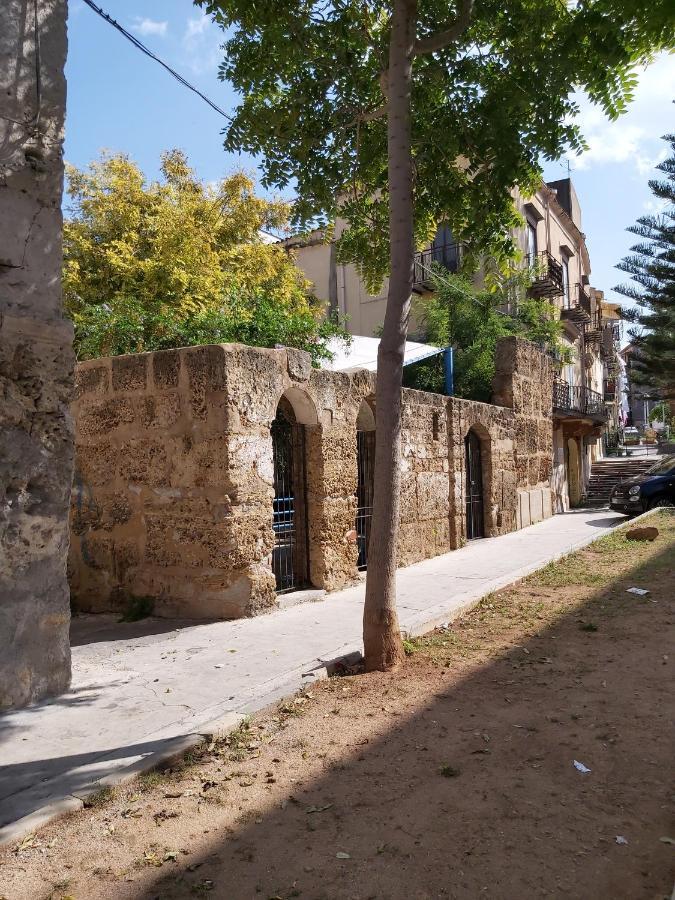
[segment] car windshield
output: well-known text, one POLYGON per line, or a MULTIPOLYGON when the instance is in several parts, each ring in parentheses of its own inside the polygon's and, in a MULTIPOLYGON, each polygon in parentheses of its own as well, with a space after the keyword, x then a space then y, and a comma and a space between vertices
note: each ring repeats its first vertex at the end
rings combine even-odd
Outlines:
POLYGON ((653 475, 662 475, 675 474, 675 455, 666 458, 657 463, 648 470, 648 474, 653 475))

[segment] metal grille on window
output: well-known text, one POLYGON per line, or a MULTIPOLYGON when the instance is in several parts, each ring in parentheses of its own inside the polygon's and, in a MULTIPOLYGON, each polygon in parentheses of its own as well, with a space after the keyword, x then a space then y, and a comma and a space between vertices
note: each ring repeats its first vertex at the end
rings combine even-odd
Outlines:
POLYGON ((474 432, 470 431, 465 440, 466 488, 466 522, 467 540, 485 537, 484 527, 483 493, 482 474, 481 447, 479 438, 474 432))
POLYGON ((372 517, 374 457, 375 445, 375 431, 357 431, 357 468, 358 472, 357 485, 357 501, 356 524, 358 555, 357 565, 359 570, 363 570, 367 568, 368 548, 370 537, 372 517))
POLYGON ((292 425, 279 410, 271 428, 273 447, 274 478, 273 525, 275 541, 272 557, 272 566, 275 577, 277 591, 281 593, 293 590, 297 586, 295 568, 296 531, 295 512, 293 433, 292 425))

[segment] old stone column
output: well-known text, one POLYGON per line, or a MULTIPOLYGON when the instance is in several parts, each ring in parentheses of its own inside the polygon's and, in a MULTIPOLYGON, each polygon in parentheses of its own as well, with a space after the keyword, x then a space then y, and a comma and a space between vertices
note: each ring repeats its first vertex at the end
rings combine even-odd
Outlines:
POLYGON ((72 430, 68 412, 72 374, 72 326, 63 319, 61 299, 62 229, 61 202, 63 183, 62 145, 65 104, 66 0, 2 0, 0 7, 0 709, 21 706, 65 689, 70 681, 69 606, 65 567, 68 543, 68 511, 72 472, 72 430))

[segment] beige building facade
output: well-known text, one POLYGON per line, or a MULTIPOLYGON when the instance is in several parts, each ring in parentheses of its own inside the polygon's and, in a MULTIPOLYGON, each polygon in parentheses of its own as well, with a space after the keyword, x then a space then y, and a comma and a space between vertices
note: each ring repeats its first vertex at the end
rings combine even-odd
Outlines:
MULTIPOLYGON (((512 234, 525 262, 537 272, 529 294, 554 303, 564 327, 565 362, 560 364, 553 391, 553 434, 552 481, 555 511, 560 512, 582 502, 593 462, 602 455, 602 437, 611 414, 605 404, 606 386, 611 383, 618 341, 619 307, 605 303, 602 292, 590 286, 591 264, 583 230, 580 204, 570 178, 542 185, 533 197, 524 197, 514 190, 514 202, 524 224, 512 234)), ((331 309, 344 315, 351 334, 374 336, 383 322, 386 303, 387 282, 376 295, 368 294, 354 266, 337 263, 333 244, 325 243, 322 232, 314 232, 305 238, 286 241, 317 295, 331 309)), ((454 272, 460 268, 462 251, 446 227, 441 227, 430 247, 416 254, 415 291, 423 296, 432 286, 427 274, 435 262, 454 272)), ((415 339, 425 339, 413 316, 409 333, 415 339)), ((338 222, 336 232, 343 226, 338 222)))

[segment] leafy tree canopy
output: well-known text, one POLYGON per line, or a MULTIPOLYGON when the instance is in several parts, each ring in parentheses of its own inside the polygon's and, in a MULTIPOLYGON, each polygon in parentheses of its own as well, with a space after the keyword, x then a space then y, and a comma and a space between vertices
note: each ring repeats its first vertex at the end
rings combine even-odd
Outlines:
MULTIPOLYGON (((492 383, 495 372, 495 349, 498 338, 514 334, 529 340, 561 359, 567 358, 561 338, 562 326, 554 305, 541 299, 528 298, 526 292, 532 280, 531 272, 512 270, 507 277, 492 278, 486 286, 478 287, 468 276, 437 273, 434 277, 434 292, 418 299, 416 311, 426 340, 438 346, 454 348, 454 391, 457 396, 490 403, 492 395, 492 383)), ((440 357, 434 357, 404 369, 404 382, 408 387, 444 393, 444 377, 443 362, 440 357)))
POLYGON ((616 267, 630 275, 633 283, 617 286, 615 290, 636 302, 638 307, 622 310, 625 317, 637 326, 629 331, 635 351, 631 356, 631 378, 638 383, 653 389, 656 394, 665 398, 675 398, 675 135, 669 135, 664 138, 671 145, 672 155, 656 167, 666 175, 666 180, 650 180, 649 185, 654 196, 666 204, 662 214, 641 217, 628 231, 638 236, 641 240, 631 248, 631 254, 616 267))
POLYGON ((64 226, 64 304, 76 327, 76 347, 80 358, 144 351, 198 343, 237 340, 269 346, 279 342, 309 350, 316 360, 325 354, 325 338, 342 331, 331 323, 320 324, 321 310, 293 259, 279 244, 266 242, 262 232, 287 226, 289 205, 256 197, 251 179, 239 172, 212 186, 199 182, 182 152, 175 150, 162 155, 162 180, 148 182, 136 164, 123 154, 104 155, 84 172, 68 167, 68 193, 73 203, 64 226))
MULTIPOLYGON (((613 118, 625 109, 636 85, 635 64, 648 60, 657 49, 674 44, 671 0, 579 0, 573 4, 554 0, 427 0, 416 4, 417 30, 412 90, 415 232, 419 246, 432 235, 438 222, 447 221, 457 237, 502 259, 513 251, 509 230, 517 221, 509 191, 516 184, 527 194, 533 192, 540 180, 540 158, 558 158, 567 147, 581 152, 584 140, 573 118, 578 109, 572 93, 579 86, 613 118)), ((386 93, 387 54, 393 4, 390 0, 266 0, 197 0, 228 33, 220 75, 239 90, 242 98, 225 138, 226 150, 245 150, 261 157, 265 184, 298 190, 292 218, 298 227, 340 215, 350 223, 337 244, 342 261, 355 261, 371 290, 388 273, 388 192, 386 93)))

